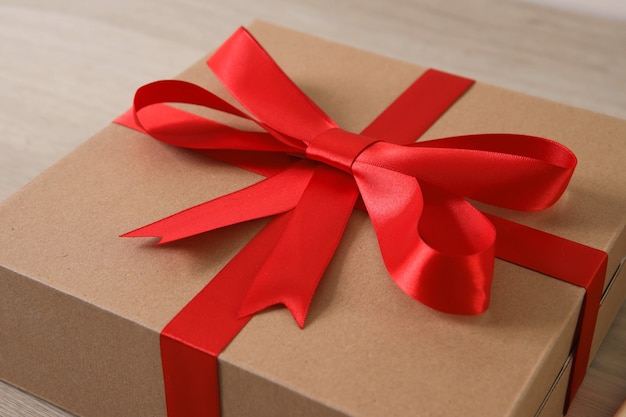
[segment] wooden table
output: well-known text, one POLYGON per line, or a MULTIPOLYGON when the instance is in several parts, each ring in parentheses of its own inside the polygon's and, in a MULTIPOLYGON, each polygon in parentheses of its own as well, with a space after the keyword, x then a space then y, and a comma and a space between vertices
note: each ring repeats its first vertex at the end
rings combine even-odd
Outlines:
MULTIPOLYGON (((461 74, 501 86, 626 119, 626 20, 609 10, 605 17, 577 14, 513 0, 310 0, 298 2, 285 0, 173 1, 123 0, 0 0, 0 199, 4 199, 111 120, 129 105, 134 90, 143 83, 172 76, 221 43, 237 27, 258 18, 383 54, 461 74)), ((626 306, 624 306, 595 360, 568 417, 612 416, 626 398, 626 306)), ((0 382, 0 416, 67 416, 68 414, 6 384, 0 382)))

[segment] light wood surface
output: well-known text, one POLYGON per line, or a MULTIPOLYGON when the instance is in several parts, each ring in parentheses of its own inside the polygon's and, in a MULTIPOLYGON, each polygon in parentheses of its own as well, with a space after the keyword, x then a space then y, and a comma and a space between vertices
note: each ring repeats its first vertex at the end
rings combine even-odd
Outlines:
MULTIPOLYGON (((0 0, 0 200, 4 199, 110 121, 127 107, 136 88, 144 83, 174 75, 218 45, 237 27, 258 18, 405 60, 450 71, 501 86, 626 119, 626 23, 625 16, 610 10, 585 15, 543 7, 535 0, 531 3, 507 0, 310 0, 212 1, 190 0, 155 1, 143 0, 75 1, 51 0, 0 0)), ((626 399, 626 305, 622 308, 592 366, 568 417, 612 417, 626 399)), ((0 416, 68 416, 64 412, 0 381, 0 416)))

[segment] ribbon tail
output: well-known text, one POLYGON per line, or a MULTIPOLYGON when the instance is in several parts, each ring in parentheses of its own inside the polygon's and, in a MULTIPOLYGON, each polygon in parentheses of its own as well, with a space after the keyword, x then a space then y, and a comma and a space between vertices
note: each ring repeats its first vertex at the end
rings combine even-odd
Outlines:
POLYGON ((305 161, 293 165, 281 173, 263 180, 248 187, 222 197, 203 203, 122 235, 124 237, 160 237, 159 244, 165 243, 180 239, 219 228, 288 211, 295 207, 310 180, 313 175, 313 170, 310 163, 305 161))
POLYGON ((322 165, 317 165, 314 175, 294 210, 281 216, 288 217, 281 237, 277 241, 271 253, 259 271, 247 294, 240 310, 242 316, 250 315, 276 304, 282 304, 289 310, 299 326, 303 327, 315 291, 340 241, 359 193, 353 181, 349 176, 322 165))
POLYGON ((239 317, 238 310, 257 271, 275 243, 280 237, 285 226, 286 217, 279 215, 270 221, 167 325, 161 333, 161 352, 168 416, 172 417, 207 416, 219 416, 220 410, 219 379, 217 357, 246 324, 252 316, 239 317))

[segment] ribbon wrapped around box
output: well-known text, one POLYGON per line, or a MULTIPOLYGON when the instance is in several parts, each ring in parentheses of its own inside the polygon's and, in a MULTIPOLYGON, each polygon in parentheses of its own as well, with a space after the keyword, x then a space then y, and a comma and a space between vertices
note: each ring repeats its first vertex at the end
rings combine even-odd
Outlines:
MULTIPOLYGON (((117 122, 140 129, 165 143, 190 149, 258 151, 257 161, 240 160, 233 154, 231 162, 263 173, 283 169, 264 181, 227 196, 194 207, 126 234, 124 236, 158 236, 164 243, 272 214, 278 217, 206 287, 213 293, 190 313, 181 313, 166 330, 162 346, 169 416, 219 415, 219 394, 216 361, 219 353, 245 323, 246 317, 278 303, 286 306, 302 328, 313 293, 339 242, 358 195, 362 197, 377 234, 382 255, 391 276, 406 294, 440 311, 458 314, 482 314, 489 304, 496 232, 486 217, 473 208, 464 197, 511 209, 534 210, 550 207, 562 195, 575 167, 576 157, 560 144, 542 138, 512 134, 487 134, 446 138, 415 144, 417 138, 473 84, 470 80, 429 70, 359 136, 341 129, 294 85, 247 31, 241 28, 209 59, 209 65, 231 93, 259 119, 255 120, 205 89, 183 81, 160 81, 139 89, 132 112, 136 125, 124 115, 117 122), (165 103, 182 103, 202 106, 252 120, 267 132, 239 130, 162 105, 146 117, 140 116, 142 109, 165 103), (203 370, 196 357, 177 345, 181 342, 213 356, 209 366, 203 370), (214 301, 226 295, 230 298, 226 311, 207 313, 214 301), (263 153, 300 156, 303 161, 264 159, 263 153), (200 369, 213 376, 199 387, 202 377, 188 378, 200 369)), ((578 254, 564 264, 559 258, 541 258, 546 251, 573 254, 574 243, 490 216, 500 230, 498 255, 585 288, 587 292, 570 392, 574 394, 585 374, 606 271, 606 254, 578 244, 578 254)))
MULTIPOLYGON (((276 415, 276 406, 286 415, 379 415, 381 406, 392 415, 418 415, 436 410, 450 416, 462 409, 469 415, 525 415, 537 412, 560 371, 565 372, 564 357, 575 346, 566 408, 583 379, 590 356, 606 276, 612 274, 624 245, 623 231, 607 226, 613 248, 580 236, 549 226, 568 216, 572 199, 566 190, 577 161, 572 152, 559 143, 568 127, 553 125, 558 142, 541 138, 551 131, 537 115, 547 109, 568 121, 575 110, 491 88, 481 99, 483 86, 465 78, 433 70, 420 71, 410 66, 378 70, 381 77, 402 77, 391 92, 374 91, 371 103, 386 94, 390 101, 364 105, 332 106, 357 116, 359 127, 335 121, 323 111, 338 85, 350 84, 350 71, 331 83, 317 72, 336 73, 335 63, 324 64, 327 43, 267 25, 255 24, 264 45, 276 45, 279 62, 297 62, 301 42, 317 68, 293 71, 293 82, 249 32, 241 28, 207 61, 219 84, 201 63, 181 80, 155 82, 138 90, 133 108, 118 119, 115 130, 144 132, 127 134, 123 141, 100 138, 104 152, 125 156, 101 171, 114 178, 108 186, 94 180, 113 203, 92 198, 93 204, 109 206, 105 213, 134 213, 121 223, 130 226, 174 212, 169 207, 183 211, 135 230, 124 236, 159 236, 161 247, 120 239, 106 258, 133 271, 125 303, 145 290, 155 299, 140 297, 140 316, 169 303, 167 292, 180 285, 182 294, 161 318, 160 353, 168 416, 220 415, 244 415, 276 415), (527 112, 531 127, 520 131, 471 103, 477 89, 479 103, 485 96, 527 112), (242 182, 215 188, 217 171, 234 176, 254 172, 242 182), (286 306, 300 327, 314 310, 304 330, 283 322, 281 309, 267 309, 278 304, 286 306), (497 131, 453 114, 460 109, 478 120, 496 120, 497 131), (376 237, 354 238, 367 228, 360 219, 367 211, 376 237), (332 289, 348 274, 355 286, 350 290, 332 289), (219 245, 244 229, 245 234, 223 252, 219 245), (156 190, 157 211, 148 214, 150 190, 156 190), (295 84, 322 96, 320 107, 295 84), (157 276, 160 284, 135 276, 143 272, 157 276), (192 190, 194 205, 177 201, 192 190), (130 173, 115 172, 130 165, 135 178, 124 182, 130 173), (367 379, 346 389, 342 380, 367 379), (478 378, 471 384, 449 382, 459 378, 478 378), (211 198, 199 197, 207 185, 213 188, 211 198), (511 382, 503 395, 495 385, 511 382), (247 359, 229 360, 229 350, 247 359), (212 264, 197 270, 200 257, 212 264), (510 358, 518 355, 522 364, 518 369, 510 358), (183 110, 166 103, 192 105, 183 110), (346 261, 346 256, 364 257, 359 261, 346 261), (389 375, 379 373, 389 361, 389 375), (500 358, 494 351, 512 350, 500 358), (494 256, 511 263, 494 263, 494 256), (393 388, 396 376, 403 387, 393 388), (484 374, 495 381, 479 381, 484 374), (519 313, 528 309, 528 321, 519 313)), ((89 289, 67 279, 64 291, 108 311, 129 308, 110 299, 94 301, 89 289)), ((355 59, 353 72, 373 72, 372 55, 335 46, 334 60, 346 53, 355 59)), ((623 198, 607 216, 615 224, 622 220, 623 198)), ((610 119, 608 130, 626 129, 621 122, 610 119)), ((93 283, 94 288, 115 288, 121 284, 93 283)), ((66 171, 79 172, 69 156, 66 171)), ((74 159, 91 160, 78 150, 74 159)), ((600 118, 582 111, 583 118, 600 118)))

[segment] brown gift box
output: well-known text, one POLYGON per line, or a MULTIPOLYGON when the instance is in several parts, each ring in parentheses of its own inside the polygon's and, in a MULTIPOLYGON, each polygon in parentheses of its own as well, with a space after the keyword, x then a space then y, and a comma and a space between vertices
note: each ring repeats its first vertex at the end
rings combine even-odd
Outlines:
MULTIPOLYGON (((0 206, 0 378, 78 414, 88 416, 162 416, 166 415, 158 333, 263 224, 260 220, 157 247, 152 240, 120 239, 118 235, 164 216, 258 181, 259 176, 188 151, 171 148, 125 127, 111 124, 0 206)), ((317 292, 304 330, 299 329, 286 309, 271 309, 255 316, 219 357, 222 416, 506 416, 561 415, 570 367, 569 358, 584 290, 497 259, 490 310, 479 316, 455 316, 434 311, 405 296, 389 278, 381 260, 373 230, 365 213, 356 212, 317 292)), ((595 351, 626 294, 626 277, 616 272, 626 252, 626 172, 625 121, 619 120, 477 83, 426 133, 426 138, 490 132, 507 132, 543 136, 561 142, 577 153, 579 164, 567 192, 554 207, 536 214, 505 212, 505 217, 608 252, 610 262, 594 342, 595 351)), ((346 130, 360 131, 425 69, 262 23, 253 23, 251 32, 303 90, 346 130)), ((201 61, 180 77, 224 93, 201 61)))

